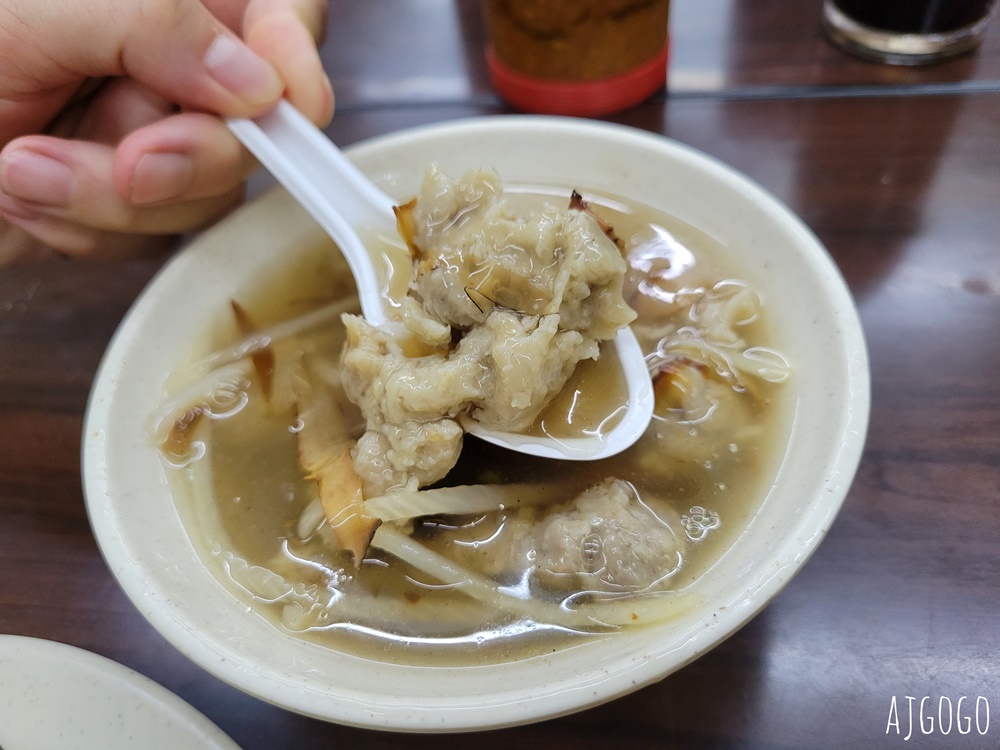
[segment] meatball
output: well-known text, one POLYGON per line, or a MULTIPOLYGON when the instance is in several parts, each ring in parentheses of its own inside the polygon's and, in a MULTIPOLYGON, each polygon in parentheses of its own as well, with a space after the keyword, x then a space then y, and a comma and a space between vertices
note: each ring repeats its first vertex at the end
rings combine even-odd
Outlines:
POLYGON ((611 478, 585 491, 572 501, 549 514, 536 531, 534 573, 540 583, 554 590, 585 590, 609 592, 646 590, 679 569, 685 536, 674 531, 679 522, 671 509, 656 502, 657 510, 641 501, 632 485, 624 481, 611 478))

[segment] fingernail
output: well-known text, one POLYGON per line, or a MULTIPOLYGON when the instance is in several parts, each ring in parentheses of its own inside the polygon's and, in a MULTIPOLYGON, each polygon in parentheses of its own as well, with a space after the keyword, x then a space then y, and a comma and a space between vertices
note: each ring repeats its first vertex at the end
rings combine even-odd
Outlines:
POLYGON ((204 63, 211 76, 222 86, 249 104, 256 105, 272 102, 278 99, 283 91, 283 83, 275 70, 265 61, 254 53, 244 44, 225 34, 218 34, 205 54, 204 63))
POLYGON ((0 163, 0 189, 9 196, 41 206, 53 208, 64 208, 70 206, 76 186, 76 178, 70 167, 63 162, 27 149, 18 149, 4 155, 0 163))
POLYGON ((132 203, 142 205, 162 202, 182 196, 192 183, 194 175, 194 166, 192 160, 187 155, 172 153, 148 153, 141 158, 133 172, 129 186, 129 198, 132 203))

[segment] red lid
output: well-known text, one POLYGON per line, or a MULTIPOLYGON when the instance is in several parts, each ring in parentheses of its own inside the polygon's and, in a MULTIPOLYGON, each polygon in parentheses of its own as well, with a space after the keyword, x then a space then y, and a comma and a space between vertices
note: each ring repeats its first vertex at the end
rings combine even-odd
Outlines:
POLYGON ((513 70, 498 59, 491 44, 486 50, 486 58, 492 83, 497 92, 510 104, 524 111, 539 114, 556 114, 578 116, 599 116, 623 110, 642 102, 665 86, 668 60, 668 44, 652 59, 620 75, 588 81, 570 81, 532 77, 513 70))

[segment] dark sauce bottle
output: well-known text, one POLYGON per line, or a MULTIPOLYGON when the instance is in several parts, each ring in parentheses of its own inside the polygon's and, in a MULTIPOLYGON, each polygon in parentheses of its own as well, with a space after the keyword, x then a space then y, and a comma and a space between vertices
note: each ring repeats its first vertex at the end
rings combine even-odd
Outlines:
POLYGON ((868 27, 889 32, 916 34, 928 34, 947 33, 973 25, 988 14, 995 0, 881 0, 877 2, 870 0, 834 0, 834 4, 843 13, 858 23, 868 27))

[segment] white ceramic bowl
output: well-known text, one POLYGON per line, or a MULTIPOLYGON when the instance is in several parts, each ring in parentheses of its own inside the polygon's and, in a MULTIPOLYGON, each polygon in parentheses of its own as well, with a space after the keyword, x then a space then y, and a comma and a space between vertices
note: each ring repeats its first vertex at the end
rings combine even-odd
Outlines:
POLYGON ((869 411, 869 381, 866 350, 855 307, 838 270, 812 233, 771 195, 725 165, 671 140, 618 126, 555 118, 504 117, 462 121, 420 128, 372 140, 349 150, 356 162, 396 197, 414 194, 426 163, 437 162, 452 175, 482 164, 494 166, 509 183, 574 185, 661 208, 754 259, 749 281, 763 291, 781 328, 782 347, 795 365, 796 409, 791 440, 775 484, 750 526, 717 566, 694 585, 706 602, 671 622, 514 663, 456 668, 423 668, 382 663, 326 649, 280 633, 229 594, 200 560, 180 520, 147 428, 148 414, 158 404, 165 375, 189 354, 193 340, 230 295, 276 256, 295 252, 319 231, 282 191, 271 192, 198 238, 165 267, 128 314, 105 357, 93 389, 85 427, 85 488, 90 517, 100 548, 127 595, 160 633, 194 662, 243 691, 296 712, 346 724, 405 731, 452 731, 509 726, 569 713, 613 699, 666 676, 712 648, 759 612, 783 587, 820 543, 847 493, 861 453, 869 411))

